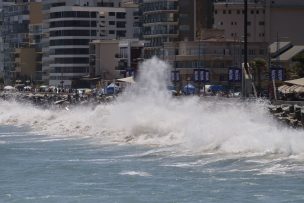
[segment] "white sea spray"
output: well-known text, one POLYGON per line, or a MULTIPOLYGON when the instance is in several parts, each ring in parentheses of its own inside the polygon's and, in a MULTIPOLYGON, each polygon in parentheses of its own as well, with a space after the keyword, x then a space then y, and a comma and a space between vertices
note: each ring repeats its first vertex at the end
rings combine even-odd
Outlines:
POLYGON ((220 153, 252 154, 259 153, 265 154, 271 153, 297 156, 304 153, 304 135, 303 130, 297 130, 279 124, 271 117, 267 110, 267 105, 263 102, 246 102, 230 99, 225 100, 200 98, 196 96, 180 98, 173 98, 167 89, 170 66, 157 58, 153 58, 144 62, 141 66, 138 81, 135 85, 130 86, 114 103, 100 105, 93 109, 88 107, 74 108, 69 111, 63 110, 54 110, 37 108, 28 104, 22 104, 14 102, 1 101, 0 110, 0 123, 8 125, 26 125, 37 131, 43 132, 53 136, 84 136, 93 137, 101 142, 131 143, 148 145, 169 146, 176 146, 175 149, 185 150, 197 153, 215 152, 220 153))

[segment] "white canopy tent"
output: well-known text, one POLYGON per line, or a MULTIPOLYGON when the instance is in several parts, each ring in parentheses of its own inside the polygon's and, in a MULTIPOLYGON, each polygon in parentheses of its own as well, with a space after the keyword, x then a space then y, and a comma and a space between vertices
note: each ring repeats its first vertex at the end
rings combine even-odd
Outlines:
POLYGON ((290 80, 289 80, 283 82, 290 85, 293 85, 304 86, 304 78, 298 78, 300 79, 290 80))
POLYGON ((5 85, 4 90, 9 91, 15 90, 15 87, 10 86, 6 86, 5 85))
POLYGON ((125 77, 127 78, 121 78, 116 80, 119 82, 123 82, 131 84, 135 84, 136 83, 133 77, 125 77))

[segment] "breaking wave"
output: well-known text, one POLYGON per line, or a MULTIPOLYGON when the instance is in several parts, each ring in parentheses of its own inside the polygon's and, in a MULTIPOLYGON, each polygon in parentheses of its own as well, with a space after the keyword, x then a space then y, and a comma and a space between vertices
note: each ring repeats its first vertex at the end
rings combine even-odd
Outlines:
POLYGON ((246 102, 230 99, 208 99, 195 97, 172 98, 171 93, 167 92, 169 65, 156 58, 144 61, 140 68, 140 75, 136 84, 129 87, 114 103, 100 105, 93 109, 89 107, 74 108, 70 111, 60 110, 41 109, 30 105, 13 102, 1 101, 0 112, 0 123, 4 125, 29 126, 35 131, 46 133, 53 136, 89 136, 101 142, 129 143, 162 146, 173 146, 179 149, 199 153, 215 152, 220 153, 262 153, 280 153, 288 155, 298 155, 304 153, 304 136, 303 131, 279 125, 270 115, 267 110, 267 105, 264 101, 256 102, 246 102))

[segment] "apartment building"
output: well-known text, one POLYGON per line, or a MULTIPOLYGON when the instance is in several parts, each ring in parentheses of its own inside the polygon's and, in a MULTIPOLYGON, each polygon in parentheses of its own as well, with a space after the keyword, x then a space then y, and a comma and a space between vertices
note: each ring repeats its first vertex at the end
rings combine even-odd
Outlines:
MULTIPOLYGON (((57 7, 69 6, 82 7, 120 7, 121 3, 121 0, 66 0, 44 0, 42 1, 43 7, 44 22, 43 25, 43 34, 42 43, 43 47, 42 48, 43 52, 42 61, 43 72, 42 76, 43 80, 45 83, 49 83, 50 79, 50 75, 53 70, 50 66, 50 65, 54 63, 54 61, 53 57, 50 57, 50 29, 49 31, 50 23, 50 15, 51 9, 53 9, 57 7)), ((73 18, 76 18, 73 20, 77 20, 77 16, 73 18)), ((75 37, 76 40, 80 37, 75 37)), ((85 43, 86 46, 88 46, 88 43, 85 43)), ((72 45, 74 44, 69 44, 72 45)))
POLYGON ((105 40, 114 39, 132 38, 136 35, 134 26, 138 20, 137 7, 104 7, 82 6, 57 6, 50 8, 48 13, 49 15, 47 32, 49 43, 46 49, 47 53, 47 65, 45 64, 44 69, 49 77, 49 84, 57 86, 62 85, 70 88, 73 80, 85 75, 89 75, 89 43, 94 40, 99 39, 105 40))
POLYGON ((40 2, 36 1, 17 1, 14 3, 7 4, 3 7, 2 14, 2 20, 3 22, 1 32, 3 43, 3 64, 5 83, 13 83, 17 80, 25 80, 29 79, 37 81, 41 80, 41 38, 42 14, 42 6, 40 2), (33 56, 30 57, 21 53, 29 49, 33 56), (23 59, 22 57, 28 57, 27 59, 23 59), (29 58, 34 61, 28 61, 29 58))
MULTIPOLYGON (((243 62, 243 43, 231 40, 213 40, 190 41, 186 42, 185 41, 177 42, 165 43, 165 52, 164 59, 171 63, 172 68, 179 71, 181 77, 180 84, 185 85, 189 81, 193 81, 194 73, 194 69, 207 69, 210 73, 210 83, 213 84, 230 85, 240 87, 241 83, 230 83, 228 79, 228 73, 229 67, 240 67, 243 62)), ((267 61, 267 43, 263 42, 250 42, 248 45, 248 57, 250 61, 256 58, 263 58, 267 61)))
POLYGON ((163 45, 165 42, 169 42, 189 40, 190 41, 196 39, 197 33, 204 29, 211 28, 213 20, 212 15, 213 4, 211 0, 162 0, 164 1, 156 0, 143 0, 140 8, 142 14, 143 32, 143 39, 147 41, 145 48, 145 58, 148 58, 154 55, 162 56, 163 45))
MULTIPOLYGON (((248 28, 248 41, 255 42, 263 42, 272 43, 278 41, 285 40, 291 41, 296 44, 304 44, 304 39, 301 34, 304 33, 304 28, 297 23, 299 19, 304 19, 304 2, 301 0, 248 0, 248 20, 247 24, 248 28)), ((217 0, 214 4, 214 28, 220 29, 224 30, 226 39, 231 40, 242 40, 244 27, 244 0, 217 0)))

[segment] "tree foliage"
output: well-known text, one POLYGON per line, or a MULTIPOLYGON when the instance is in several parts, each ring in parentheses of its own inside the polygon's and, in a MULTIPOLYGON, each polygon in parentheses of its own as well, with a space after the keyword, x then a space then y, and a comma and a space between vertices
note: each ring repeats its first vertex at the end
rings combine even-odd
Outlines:
POLYGON ((304 51, 293 58, 293 64, 289 67, 288 67, 286 71, 287 77, 289 79, 295 79, 304 77, 304 51))

